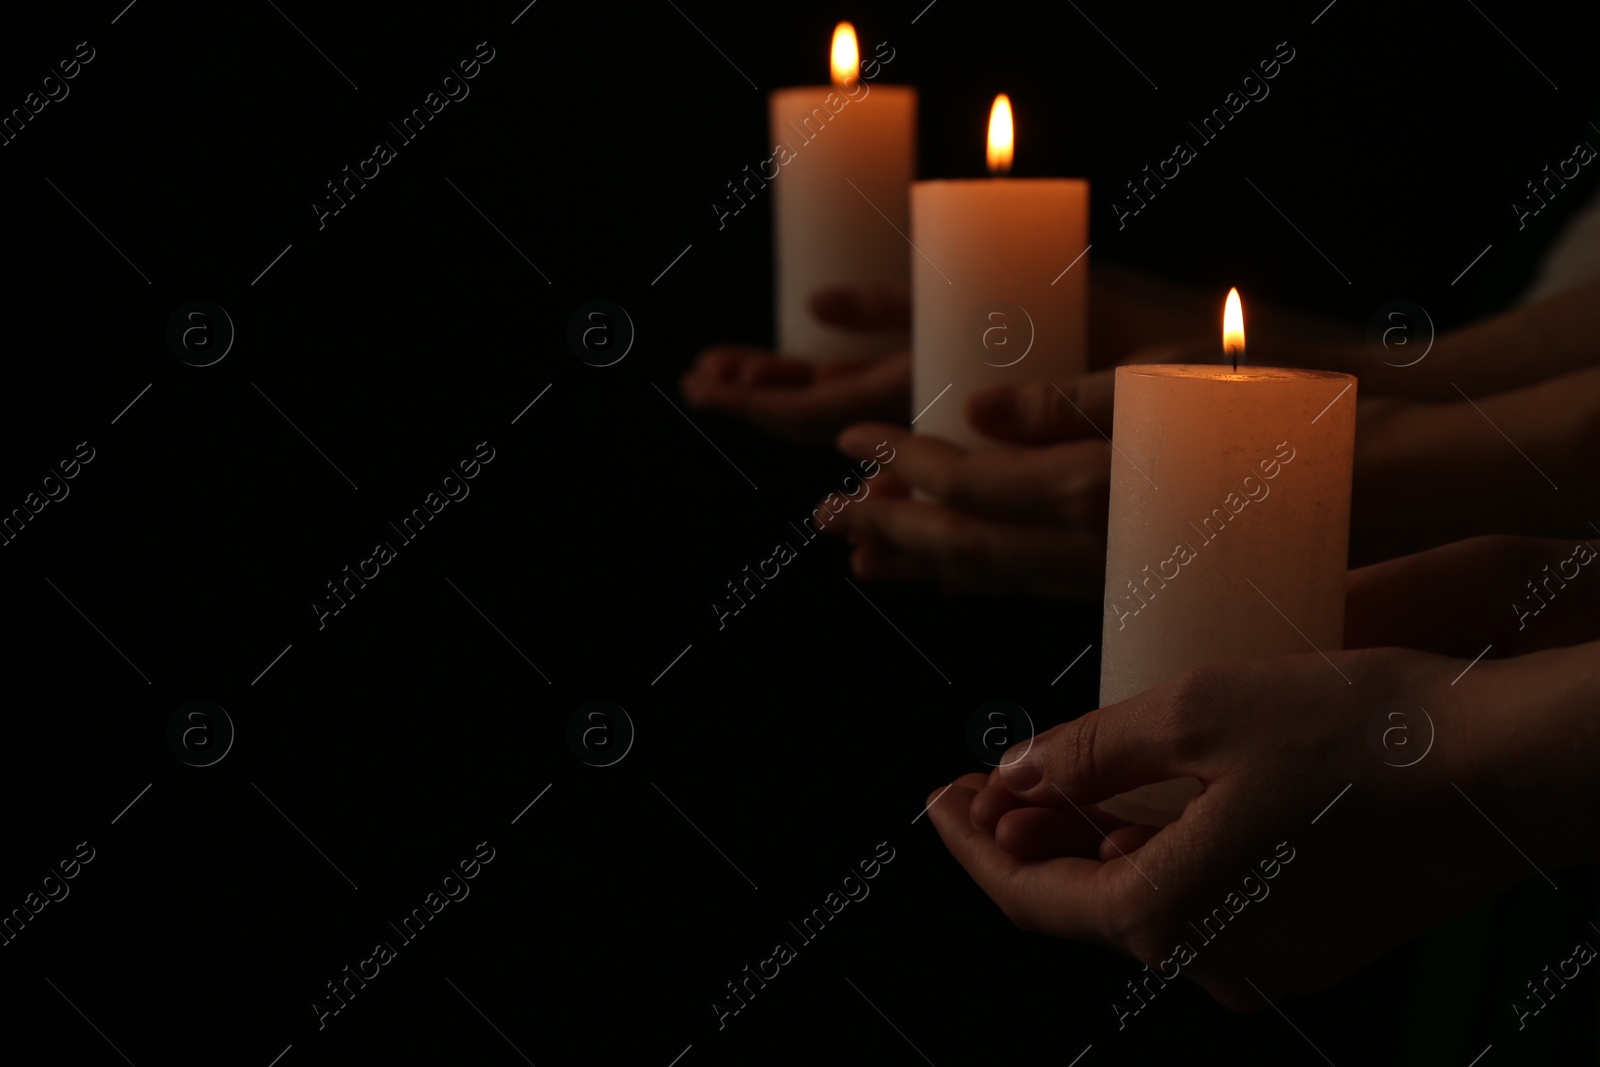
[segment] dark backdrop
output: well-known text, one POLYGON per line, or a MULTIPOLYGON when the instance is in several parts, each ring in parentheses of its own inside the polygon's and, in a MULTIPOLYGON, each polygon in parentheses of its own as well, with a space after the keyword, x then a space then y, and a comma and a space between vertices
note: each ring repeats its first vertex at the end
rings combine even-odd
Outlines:
MULTIPOLYGON (((1235 1016, 1179 985, 1119 1034, 1108 1002, 1137 968, 1108 952, 1017 932, 957 868, 920 812, 926 793, 975 765, 964 726, 983 700, 1015 700, 1045 726, 1094 706, 1097 648, 1098 606, 941 600, 926 590, 849 585, 842 546, 818 541, 721 631, 707 600, 761 558, 848 469, 841 457, 788 451, 727 419, 683 412, 675 383, 698 347, 771 335, 768 202, 719 226, 710 202, 743 167, 765 158, 766 91, 819 80, 835 19, 897 49, 884 80, 919 86, 922 176, 976 176, 989 99, 1007 90, 1019 114, 1018 175, 1085 175, 1094 183, 1093 256, 1360 321, 1387 299, 1419 302, 1444 326, 1461 321, 1518 271, 1514 194, 1569 150, 1595 113, 1591 47, 1551 4, 1149 4, 859 3, 848 9, 552 0, 427 5, 95 0, 9 23, 0 48, 0 106, 17 107, 86 40, 94 57, 0 148, 6 266, 0 507, 21 506, 74 451, 94 457, 0 552, 6 700, 0 904, 8 913, 84 841, 94 858, 0 950, 7 1044, 32 1063, 335 1063, 404 1055, 414 1062, 815 1062, 959 1063, 977 1056, 1129 1063, 1200 1048, 1282 1064, 1322 1059, 1275 1011, 1235 1016), (1296 58, 1220 137, 1120 231, 1108 199, 1285 40, 1296 58), (720 1030, 710 1003, 864 858, 894 851, 870 889, 720 1030), (313 201, 482 41, 494 57, 424 131, 320 227, 313 201), (573 311, 596 298, 624 307, 638 334, 626 359, 605 369, 580 362, 566 339, 573 311), (222 306, 236 335, 224 360, 204 368, 184 364, 166 340, 169 318, 191 299, 222 306), (592 699, 624 707, 636 736, 621 763, 586 767, 567 740, 570 716, 592 699), (187 767, 168 744, 168 722, 191 699, 223 707, 235 737, 219 763, 187 767), (387 531, 483 442, 494 456, 411 544, 387 531), (483 841, 494 857, 410 944, 389 930, 483 841), (312 1001, 383 939, 398 952, 321 1030, 312 1001), (321 625, 312 601, 381 539, 398 555, 321 625)), ((1399 1047, 1408 971, 1403 953, 1284 1009, 1335 1063, 1383 1062, 1399 1047)), ((230 731, 213 712, 189 748, 216 753, 230 731)))

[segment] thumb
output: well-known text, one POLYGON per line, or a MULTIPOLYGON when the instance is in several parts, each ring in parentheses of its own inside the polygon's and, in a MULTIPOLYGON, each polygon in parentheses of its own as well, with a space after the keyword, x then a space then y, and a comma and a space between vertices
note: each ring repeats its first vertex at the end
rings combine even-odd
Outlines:
POLYGON ((1112 422, 1114 369, 1108 369, 1063 382, 1033 382, 1018 386, 999 386, 974 394, 968 401, 968 419, 983 434, 1004 441, 1023 444, 1045 444, 1109 434, 1112 422))
POLYGON ((1159 701, 1165 686, 1049 729, 1008 752, 999 766, 1000 783, 1025 803, 1058 808, 1096 803, 1138 787, 1194 773, 1175 753, 1175 739, 1164 726, 1168 720, 1159 701))

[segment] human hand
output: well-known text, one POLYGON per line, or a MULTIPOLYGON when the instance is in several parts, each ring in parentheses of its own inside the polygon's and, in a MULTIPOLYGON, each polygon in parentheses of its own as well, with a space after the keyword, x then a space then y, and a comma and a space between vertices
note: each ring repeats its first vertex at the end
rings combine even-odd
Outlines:
POLYGON ((1499 393, 1475 396, 1452 389, 1453 400, 1445 403, 1390 397, 1364 398, 1359 402, 1352 493, 1351 556, 1361 562, 1389 558, 1489 531, 1535 536, 1591 537, 1598 532, 1591 522, 1600 517, 1594 458, 1600 446, 1600 366, 1499 393))
POLYGON ((1009 917, 1024 929, 1107 945, 1149 965, 1154 988, 1182 973, 1234 1010, 1258 1008, 1289 993, 1321 989, 1384 952, 1530 876, 1596 859, 1594 762, 1600 755, 1591 709, 1599 646, 1586 645, 1473 666, 1468 687, 1453 686, 1468 661, 1391 648, 1208 666, 1051 730, 1010 752, 990 779, 969 774, 930 800, 929 815, 953 855, 1009 917), (1185 776, 1205 785, 1175 822, 1160 828, 1116 825, 1092 805, 1140 785, 1185 776), (1398 699, 1427 709, 1435 733, 1426 757, 1402 768, 1386 762, 1370 740, 1373 717, 1398 699), (1088 820, 1105 829, 1097 858, 1088 852, 1088 820))
MULTIPOLYGON (((784 356, 756 346, 724 345, 704 349, 679 383, 690 406, 729 413, 794 444, 820 445, 831 441, 843 426, 863 419, 908 419, 911 365, 909 349, 902 349, 875 360, 818 362, 784 356)), ((886 286, 856 286, 819 291, 811 301, 812 312, 823 321, 845 329, 879 330, 905 326, 909 321, 909 302, 905 290, 886 286)))
POLYGON ((1345 648, 1400 646, 1468 659, 1483 654, 1495 659, 1600 639, 1600 553, 1591 542, 1485 535, 1351 571, 1347 582, 1345 648))
POLYGON ((1003 447, 968 453, 950 442, 887 425, 869 423, 851 427, 838 439, 841 450, 854 459, 868 459, 885 440, 895 448, 895 458, 874 486, 876 492, 839 513, 825 531, 849 536, 858 543, 851 562, 854 573, 865 580, 936 581, 948 592, 1095 598, 1102 596, 1111 445, 1100 438, 1040 448, 1003 447), (910 488, 929 491, 939 502, 910 499, 910 488))

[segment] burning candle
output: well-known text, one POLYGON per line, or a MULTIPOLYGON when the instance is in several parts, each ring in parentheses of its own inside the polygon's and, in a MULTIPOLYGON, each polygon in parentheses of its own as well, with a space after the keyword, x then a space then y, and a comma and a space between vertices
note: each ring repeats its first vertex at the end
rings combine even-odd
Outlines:
MULTIPOLYGON (((1224 316, 1224 354, 1232 366, 1134 365, 1116 370, 1100 704, 1111 705, 1203 663, 1338 650, 1342 645, 1355 422, 1355 377, 1340 373, 1274 368, 1239 368, 1245 351, 1242 309, 1235 289, 1229 293, 1224 316)), ((1101 808, 1128 820, 1158 827, 1174 820, 1200 788, 1197 779, 1187 778, 1149 785, 1101 803, 1101 808)), ((1329 663, 1328 684, 1349 684, 1329 663)))
POLYGON ((1088 182, 1074 179, 1019 179, 1007 177, 1013 158, 1014 132, 1010 100, 1002 93, 994 102, 988 129, 988 179, 916 182, 911 191, 913 400, 914 428, 975 450, 995 444, 969 426, 965 411, 969 394, 996 385, 1076 378, 1087 366, 1088 228, 1088 182))
POLYGON ((879 356, 909 341, 904 328, 870 332, 843 330, 818 321, 808 308, 811 295, 821 288, 854 283, 884 283, 905 287, 908 282, 908 192, 915 170, 916 92, 911 87, 869 84, 895 53, 884 44, 862 65, 853 26, 840 22, 832 43, 832 87, 801 87, 774 91, 769 100, 769 130, 774 147, 770 175, 774 204, 776 347, 785 355, 817 360, 879 356))

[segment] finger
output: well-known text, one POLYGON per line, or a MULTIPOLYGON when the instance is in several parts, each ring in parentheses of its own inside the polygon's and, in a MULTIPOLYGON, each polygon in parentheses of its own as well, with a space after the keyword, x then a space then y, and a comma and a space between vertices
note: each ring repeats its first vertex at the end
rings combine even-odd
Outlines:
POLYGON ((865 419, 892 416, 905 406, 904 390, 882 380, 865 375, 826 383, 787 385, 725 383, 702 380, 686 384, 685 392, 695 406, 734 414, 791 441, 804 444, 822 444, 835 437, 841 425, 865 419))
POLYGON ((1186 676, 1045 731, 1003 757, 999 773, 1006 787, 1025 802, 1054 808, 1098 802, 1142 785, 1194 774, 1200 769, 1187 756, 1193 751, 1193 735, 1180 727, 1183 720, 1221 719, 1224 709, 1207 707, 1204 685, 1186 676))
POLYGON ((1045 861, 1022 861, 1004 852, 990 835, 972 826, 968 813, 977 790, 959 783, 930 798, 929 816, 939 835, 956 860, 1014 923, 1027 930, 1073 939, 1107 943, 1109 939, 1108 905, 1131 888, 1125 861, 1106 863, 1075 857, 1063 857, 1045 861))
POLYGON ((840 449, 848 455, 859 456, 885 441, 895 449, 894 469, 899 478, 955 509, 978 513, 988 518, 1086 525, 1103 530, 1109 497, 1110 444, 1099 440, 1067 443, 1045 448, 993 448, 968 452, 940 438, 872 425, 850 427, 839 438, 840 449))
POLYGON ((840 451, 851 458, 860 459, 875 458, 886 464, 898 459, 898 445, 911 435, 907 428, 895 424, 880 422, 864 422, 846 427, 841 433, 837 442, 840 451))
POLYGON ((800 386, 812 383, 818 376, 818 364, 795 358, 774 355, 761 359, 747 359, 737 370, 737 383, 744 385, 800 386))
POLYGON ((995 439, 1023 444, 1043 444, 1109 434, 1112 421, 1114 369, 1084 375, 1074 380, 1033 382, 1018 386, 998 386, 974 394, 968 399, 967 420, 980 432, 995 439))
POLYGON ((853 374, 826 373, 803 361, 780 357, 754 372, 751 387, 743 390, 742 406, 750 415, 778 419, 799 419, 819 427, 828 426, 835 428, 862 420, 901 416, 908 405, 910 361, 890 359, 857 366, 853 374), (789 385, 793 388, 764 388, 769 385, 789 385))
POLYGON ((1578 575, 1582 559, 1593 557, 1594 548, 1570 541, 1496 536, 1477 537, 1352 571, 1347 583, 1345 648, 1400 646, 1461 658, 1474 657, 1491 642, 1500 656, 1592 641, 1600 632, 1600 585, 1565 581, 1578 575), (1518 622, 1509 641, 1505 636, 1512 617, 1518 622), (1508 589, 1516 592, 1506 611, 1508 589), (1529 623, 1535 615, 1539 620, 1537 631, 1529 623))
MULTIPOLYGON (((1080 829, 1088 833, 1089 847, 1131 829, 1141 830, 1152 829, 1133 824, 1094 805, 1076 806, 1071 812, 1029 805, 1006 788, 1002 781, 1000 768, 996 767, 988 776, 984 788, 973 804, 972 815, 975 826, 996 835, 1003 849, 1015 855, 1040 858, 1048 854, 1049 842, 1069 838, 1076 842, 1080 829), (1002 820, 1007 824, 1003 835, 998 831, 1002 820)), ((1103 859, 1114 858, 1118 853, 1114 850, 1101 850, 1103 859)))
POLYGON ((998 769, 994 769, 988 776, 984 787, 974 801, 970 813, 975 827, 991 834, 995 833, 1000 821, 1007 813, 1029 807, 1003 786, 1000 780, 998 769))
POLYGON ((860 392, 882 393, 897 392, 901 395, 902 406, 908 409, 911 383, 911 363, 909 349, 902 349, 874 359, 860 360, 831 360, 816 364, 817 381, 831 385, 837 381, 842 389, 860 392))
POLYGON ((814 293, 810 301, 811 312, 821 321, 841 328, 867 331, 905 328, 910 322, 910 305, 909 292, 905 287, 885 284, 864 283, 856 285, 825 288, 814 293))
POLYGON ((943 439, 911 432, 898 426, 873 423, 849 426, 839 435, 838 446, 845 455, 858 459, 889 456, 882 461, 893 464, 896 475, 910 486, 928 491, 942 498, 959 477, 958 468, 967 455, 967 451, 943 439))
POLYGON ((909 583, 931 582, 938 577, 937 569, 926 561, 870 539, 857 546, 851 557, 851 569, 855 576, 864 580, 909 583))
POLYGON ((862 535, 933 563, 948 591, 999 594, 1013 593, 1094 599, 1103 595, 1105 541, 1096 535, 1053 526, 984 520, 931 502, 877 495, 840 511, 834 520, 841 532, 862 535))
POLYGON ((851 377, 879 370, 885 367, 893 367, 898 372, 903 367, 907 384, 909 387, 909 350, 901 350, 878 357, 863 359, 837 359, 822 361, 815 364, 818 379, 823 381, 839 378, 851 377))
POLYGON ((880 467, 878 476, 872 483, 874 492, 890 497, 905 498, 910 496, 911 488, 908 484, 896 476, 885 467, 880 467))
POLYGON ((1019 807, 1008 812, 999 819, 994 834, 996 842, 1002 850, 1018 858, 1040 860, 1066 856, 1105 860, 1119 857, 1115 850, 1106 855, 1102 846, 1107 836, 1092 820, 1076 812, 1037 807, 1019 807))
POLYGON ((772 359, 775 354, 768 350, 749 345, 722 345, 708 348, 702 351, 691 366, 687 376, 708 381, 731 382, 737 379, 744 365, 752 361, 772 359))
POLYGON ((1138 825, 1128 825, 1112 831, 1100 842, 1099 858, 1105 862, 1118 857, 1126 857, 1136 852, 1152 839, 1161 828, 1138 825))

